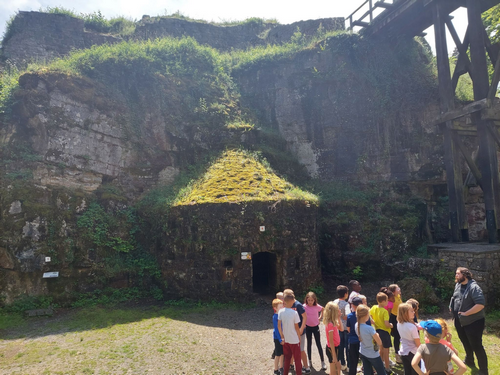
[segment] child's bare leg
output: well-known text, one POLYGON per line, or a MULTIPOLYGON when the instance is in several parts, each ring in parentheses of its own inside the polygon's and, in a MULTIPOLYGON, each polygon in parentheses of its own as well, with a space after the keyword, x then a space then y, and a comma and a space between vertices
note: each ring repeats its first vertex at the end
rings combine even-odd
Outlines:
POLYGON ((279 368, 283 368, 284 366, 284 357, 283 355, 279 357, 279 368))
POLYGON ((281 356, 280 357, 276 356, 275 355, 274 364, 274 369, 275 371, 279 369, 279 366, 278 368, 280 360, 281 356))
POLYGON ((341 366, 340 362, 337 361, 336 363, 330 363, 330 375, 341 375, 341 366))
POLYGON ((307 356, 306 351, 301 351, 301 355, 302 363, 303 368, 307 368, 308 366, 308 360, 307 356))
POLYGON ((381 356, 384 362, 386 370, 390 368, 389 353, 389 348, 383 348, 382 347, 381 352, 383 355, 381 356))

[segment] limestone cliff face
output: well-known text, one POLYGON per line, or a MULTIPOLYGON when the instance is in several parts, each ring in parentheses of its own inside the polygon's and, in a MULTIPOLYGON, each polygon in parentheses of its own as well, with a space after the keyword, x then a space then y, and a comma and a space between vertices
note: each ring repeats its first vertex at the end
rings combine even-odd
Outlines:
POLYGON ((67 15, 20 11, 16 16, 11 27, 11 37, 2 43, 2 57, 19 66, 24 66, 29 63, 36 61, 45 63, 59 57, 67 55, 71 50, 89 48, 93 45, 112 44, 121 41, 121 39, 106 35, 85 31, 84 26, 84 21, 67 15))
POLYGON ((130 194, 129 198, 134 199, 142 192, 158 183, 171 183, 181 166, 186 167, 201 150, 216 147, 223 140, 231 139, 234 133, 192 126, 182 120, 182 103, 170 103, 173 107, 167 116, 150 101, 149 108, 142 118, 134 119, 138 114, 133 112, 124 98, 95 81, 58 74, 47 75, 25 74, 20 78, 20 89, 16 94, 18 101, 15 107, 16 126, 14 132, 22 134, 41 159, 33 174, 34 180, 41 185, 83 190, 89 192, 96 190, 104 181, 108 183, 113 181, 130 194), (172 122, 172 115, 178 121, 172 122))
MULTIPOLYGON (((368 74, 374 74, 374 70, 368 71, 363 66, 363 60, 378 59, 372 50, 370 55, 349 56, 348 52, 327 47, 301 53, 294 60, 248 67, 235 72, 235 78, 240 85, 243 104, 254 108, 261 122, 276 130, 286 141, 288 148, 308 170, 310 176, 327 180, 376 181, 434 181, 439 183, 444 181, 441 143, 442 139, 437 128, 431 126, 430 122, 439 112, 432 87, 427 87, 427 93, 416 94, 405 92, 388 99, 377 85, 386 85, 383 81, 375 84, 368 74), (386 101, 393 101, 388 107, 386 101)), ((391 80, 390 75, 381 80, 391 80)))

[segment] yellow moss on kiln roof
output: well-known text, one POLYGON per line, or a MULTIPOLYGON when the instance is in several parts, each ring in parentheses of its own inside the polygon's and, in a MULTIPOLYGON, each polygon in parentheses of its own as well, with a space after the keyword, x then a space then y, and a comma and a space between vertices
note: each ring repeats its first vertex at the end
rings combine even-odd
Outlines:
POLYGON ((304 200, 316 205, 319 199, 313 194, 303 191, 276 175, 272 170, 261 163, 253 154, 240 150, 228 150, 211 165, 203 177, 194 183, 191 188, 178 198, 174 205, 184 205, 208 203, 235 203, 247 201, 304 200))

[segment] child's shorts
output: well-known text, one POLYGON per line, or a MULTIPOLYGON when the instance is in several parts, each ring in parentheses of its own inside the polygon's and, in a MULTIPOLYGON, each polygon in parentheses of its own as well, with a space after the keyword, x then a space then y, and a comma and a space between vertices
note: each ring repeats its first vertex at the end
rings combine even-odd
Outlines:
MULTIPOLYGON (((329 360, 329 363, 332 363, 333 361, 333 357, 331 349, 327 344, 325 350, 327 356, 329 360)), ((338 362, 339 347, 337 345, 335 348, 334 346, 335 354, 338 362)))
POLYGON ((278 339, 274 339, 275 351, 275 356, 277 356, 278 357, 283 355, 283 346, 278 339))
POLYGON ((382 342, 382 347, 385 348, 391 348, 392 346, 392 341, 389 332, 385 331, 386 330, 377 329, 376 331, 379 335, 382 342))

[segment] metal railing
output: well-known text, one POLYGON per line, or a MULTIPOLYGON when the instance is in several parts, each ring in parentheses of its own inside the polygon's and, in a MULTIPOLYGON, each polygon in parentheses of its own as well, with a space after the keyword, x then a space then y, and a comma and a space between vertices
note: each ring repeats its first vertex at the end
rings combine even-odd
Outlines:
POLYGON ((353 28, 357 26, 362 27, 366 27, 372 22, 374 18, 385 10, 391 8, 393 4, 402 0, 367 0, 358 7, 358 8, 345 19, 346 21, 347 30, 353 30, 353 28), (362 15, 357 18, 360 13, 362 15))

